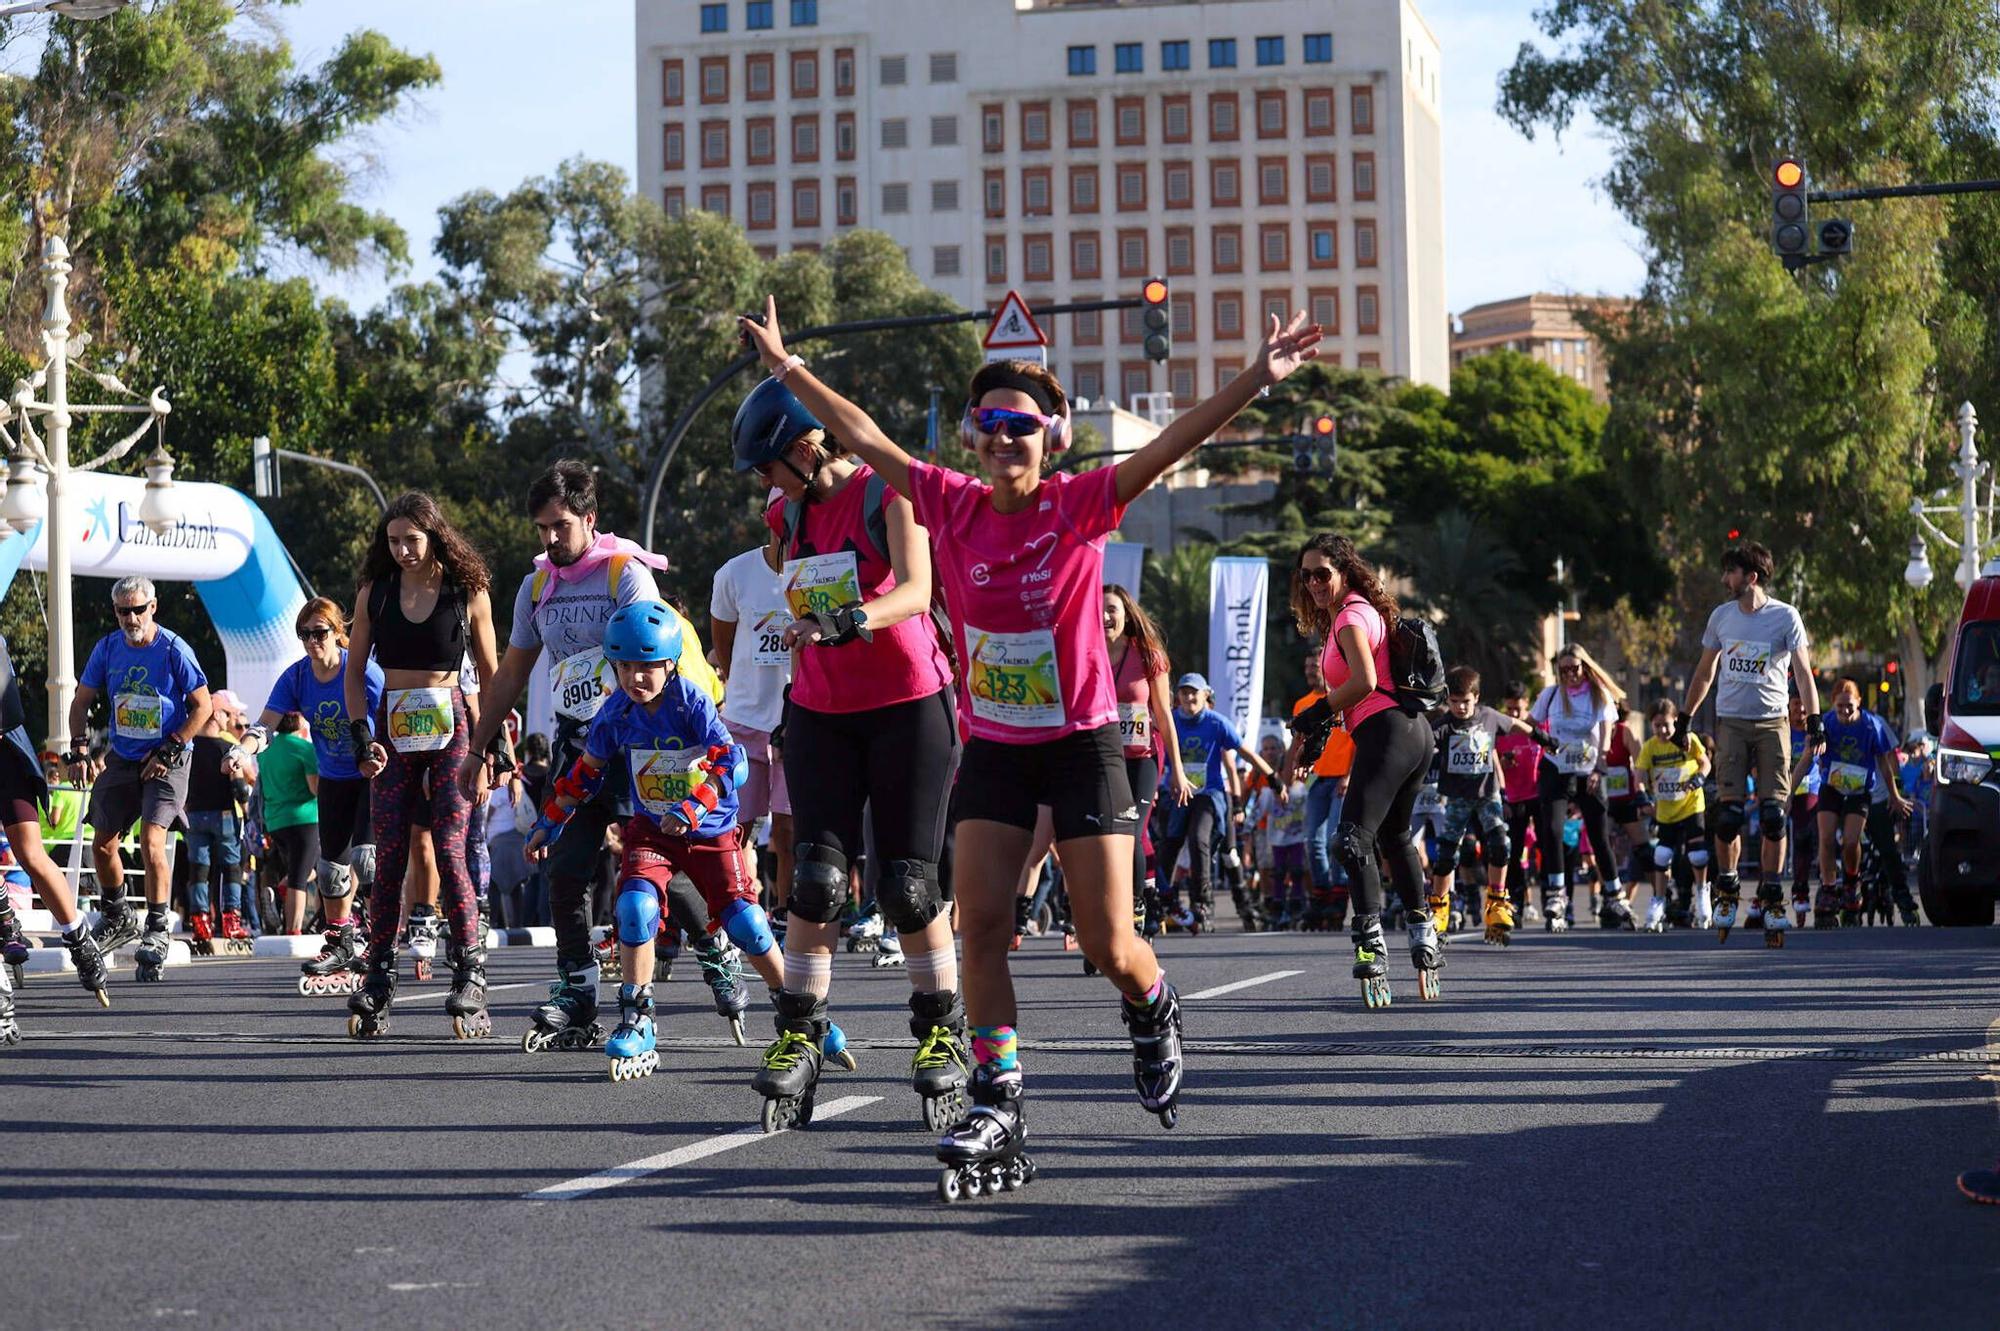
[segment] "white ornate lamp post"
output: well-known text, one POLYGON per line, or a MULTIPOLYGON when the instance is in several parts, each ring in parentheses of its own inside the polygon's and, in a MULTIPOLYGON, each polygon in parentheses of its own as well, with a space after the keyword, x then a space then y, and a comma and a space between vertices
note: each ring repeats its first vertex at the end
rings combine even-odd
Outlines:
MULTIPOLYGON (((1977 416, 1971 402, 1962 403, 1956 417, 1961 439, 1959 457, 1951 468, 1962 484, 1959 504, 1926 504, 1920 499, 1913 500, 1909 510, 1921 527, 1940 543, 1959 552, 1960 558, 1954 577, 1962 592, 1983 572, 1987 539, 1994 527, 1995 507, 1994 487, 1989 481, 1985 501, 1980 501, 1980 481, 1990 474, 1991 464, 1980 459, 1976 448, 1977 416), (1961 533, 1956 539, 1935 525, 1927 515, 1956 513, 1960 517, 1961 533)), ((1908 585, 1921 592, 1934 578, 1921 535, 1911 537, 1910 558, 1903 574, 1908 585)), ((1943 498, 1946 492, 1940 491, 1934 498, 1943 498)))

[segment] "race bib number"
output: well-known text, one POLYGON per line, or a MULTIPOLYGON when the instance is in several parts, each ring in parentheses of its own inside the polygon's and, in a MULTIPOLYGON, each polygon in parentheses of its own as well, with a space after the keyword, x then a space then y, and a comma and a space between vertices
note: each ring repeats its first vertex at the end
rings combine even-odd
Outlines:
POLYGON ((754 666, 788 669, 791 663, 791 654, 784 644, 785 631, 793 621, 792 616, 781 610, 771 610, 760 616, 750 630, 752 637, 752 652, 751 661, 754 666))
POLYGON ((1016 633, 991 633, 968 625, 965 631, 969 657, 968 684, 974 717, 1001 725, 1029 729, 1056 727, 1066 722, 1052 631, 1047 629, 1016 633))
POLYGON ((1722 669, 1728 677, 1744 677, 1761 680, 1769 669, 1774 646, 1767 642, 1732 640, 1724 644, 1722 655, 1722 669))
POLYGON ((1615 800, 1630 798, 1633 793, 1631 773, 1627 768, 1608 769, 1603 778, 1603 792, 1606 798, 1615 800))
POLYGON ((558 663, 551 674, 555 698, 554 709, 558 715, 585 724, 595 717, 608 693, 616 687, 614 668, 604 657, 600 648, 593 648, 574 654, 558 663))
POLYGON ((1147 703, 1120 703, 1118 707, 1121 741, 1126 748, 1144 748, 1150 745, 1150 711, 1147 703))
POLYGON ((707 751, 701 748, 635 749, 629 753, 634 801, 655 819, 664 820, 673 808, 689 798, 704 776, 699 766, 707 751))
POLYGON ((1558 771, 1567 774, 1581 774, 1591 772, 1595 767, 1596 751, 1593 745, 1582 741, 1562 744, 1555 754, 1555 761, 1558 771))
POLYGON ((1868 769, 1862 765, 1843 762, 1831 762, 1827 770, 1826 785, 1840 794, 1847 795, 1859 793, 1867 789, 1869 784, 1868 769))
POLYGON ((1446 771, 1455 776, 1480 776, 1494 771, 1494 758, 1491 740, 1483 729, 1459 732, 1455 731, 1450 734, 1446 755, 1446 771))
POLYGON ((1441 815, 1445 812, 1444 800, 1438 787, 1434 785, 1425 785, 1420 790, 1413 807, 1413 814, 1418 816, 1433 815, 1441 815))
POLYGON ((114 732, 120 738, 157 741, 163 736, 165 703, 158 694, 117 694, 114 699, 114 732))
POLYGON ((783 587, 787 605, 794 620, 821 614, 831 615, 841 607, 861 601, 857 556, 852 550, 835 554, 819 555, 786 561, 783 567, 783 587))
POLYGON ((1700 789, 1701 783, 1693 765, 1675 768, 1661 768, 1657 770, 1654 783, 1656 794, 1661 801, 1671 801, 1681 799, 1700 789))
POLYGON ((387 694, 388 737, 391 745, 399 754, 442 750, 451 742, 455 723, 451 689, 447 687, 390 690, 387 694))

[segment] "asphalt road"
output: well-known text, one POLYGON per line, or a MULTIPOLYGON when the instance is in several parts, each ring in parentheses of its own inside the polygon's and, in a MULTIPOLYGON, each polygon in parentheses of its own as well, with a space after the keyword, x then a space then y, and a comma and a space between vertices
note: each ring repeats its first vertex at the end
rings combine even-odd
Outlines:
POLYGON ((1797 932, 1781 953, 1752 936, 1527 934, 1503 952, 1462 934, 1449 951, 1443 1000, 1423 1005, 1400 959, 1394 1008, 1365 1012, 1334 937, 1290 934, 1166 941, 1166 967, 1187 1000, 1191 1072, 1179 1128, 1168 1133, 1133 1103, 1125 1044, 1110 992, 1049 940, 1031 940, 1017 959, 1035 1182, 1023 1191, 940 1206, 928 1140, 907 1085, 906 980, 843 954, 836 973, 835 1012, 854 1038, 859 1072, 828 1071, 814 1127, 764 1138, 748 1082, 757 1050, 731 1046, 691 966, 663 990, 663 1070, 647 1080, 612 1085, 601 1053, 522 1055, 517 1038, 553 964, 547 951, 495 952, 497 1039, 451 1041, 437 984, 404 986, 389 1039, 360 1045, 345 1038, 343 1000, 299 998, 290 961, 202 960, 155 986, 114 974, 112 1010, 99 1010, 68 976, 33 978, 19 997, 25 1042, 1 1053, 0 1327, 435 1325, 464 1327, 749 1326, 1879 1326, 1992 1327, 2000 1281, 2000 1212, 1959 1198, 1952 1176, 2000 1153, 2000 930, 1797 932))

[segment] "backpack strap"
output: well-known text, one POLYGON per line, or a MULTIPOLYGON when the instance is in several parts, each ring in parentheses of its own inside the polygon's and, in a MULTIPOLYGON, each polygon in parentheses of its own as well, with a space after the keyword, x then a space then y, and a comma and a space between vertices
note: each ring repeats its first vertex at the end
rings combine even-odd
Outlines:
POLYGON ((863 507, 863 531, 877 556, 885 564, 891 563, 885 509, 888 482, 879 472, 871 473, 864 492, 863 507))

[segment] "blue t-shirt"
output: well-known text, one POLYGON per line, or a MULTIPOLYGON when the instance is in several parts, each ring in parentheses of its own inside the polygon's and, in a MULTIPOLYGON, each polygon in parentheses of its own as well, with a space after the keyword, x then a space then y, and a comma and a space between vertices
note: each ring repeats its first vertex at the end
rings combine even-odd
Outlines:
MULTIPOLYGON (((663 827, 669 810, 686 798, 707 776, 693 766, 715 747, 734 748, 734 742, 708 693, 677 673, 669 680, 650 712, 621 690, 608 695, 591 723, 583 748, 592 759, 610 766, 614 757, 624 755, 629 769, 630 794, 635 810, 663 827)), ((736 827, 738 804, 733 786, 692 832, 693 840, 711 840, 736 827)))
MULTIPOLYGON (((297 711, 305 716, 316 756, 318 776, 342 780, 358 779, 360 774, 352 756, 344 691, 348 654, 344 649, 340 655, 340 670, 330 682, 320 683, 308 658, 302 658, 286 669, 274 683, 266 708, 281 714, 297 711)), ((367 662, 365 678, 366 705, 371 718, 376 713, 384 688, 384 673, 372 658, 367 662)))
POLYGON ((1838 712, 1828 711, 1824 717, 1826 745, 1817 763, 1823 791, 1843 795, 1871 793, 1877 782, 1879 757, 1895 747, 1885 725, 1873 713, 1862 712, 1852 724, 1839 721, 1838 712))
POLYGON ((1227 717, 1208 707, 1192 718, 1176 707, 1172 713, 1184 770, 1191 773, 1199 767, 1205 771, 1203 789, 1227 791, 1222 765, 1225 755, 1242 747, 1242 738, 1227 717))
MULTIPOLYGON (((1819 762, 1815 762, 1807 768, 1803 778, 1793 791, 1794 796, 1817 796, 1821 788, 1821 774, 1819 762)), ((1791 732, 1792 753, 1796 755, 1804 751, 1807 741, 1807 732, 1801 729, 1794 728, 1791 732)))
POLYGON ((129 761, 143 761, 172 733, 183 727, 188 715, 187 698, 194 690, 207 688, 208 679, 184 639, 161 627, 148 647, 131 647, 120 632, 109 634, 94 646, 78 682, 108 697, 112 710, 111 749, 129 761))

